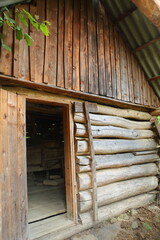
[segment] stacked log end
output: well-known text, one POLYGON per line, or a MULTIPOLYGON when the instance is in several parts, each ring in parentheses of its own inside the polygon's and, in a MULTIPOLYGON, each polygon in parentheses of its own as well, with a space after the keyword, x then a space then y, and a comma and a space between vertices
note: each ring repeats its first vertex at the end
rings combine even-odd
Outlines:
MULTIPOLYGON (((158 184, 158 180, 157 176, 158 172, 157 162, 159 161, 159 156, 157 152, 157 145, 150 120, 152 116, 148 113, 127 109, 121 109, 99 105, 97 105, 97 113, 90 113, 91 128, 93 137, 93 144, 95 153, 96 171, 98 206, 98 212, 100 220, 117 215, 126 210, 133 207, 137 208, 149 203, 154 200, 155 195, 147 193, 157 188, 158 184)), ((87 131, 83 112, 77 112, 74 114, 75 128, 76 164, 79 209, 81 213, 81 217, 84 221, 91 218, 92 214, 92 192, 90 159, 87 136, 87 131)))

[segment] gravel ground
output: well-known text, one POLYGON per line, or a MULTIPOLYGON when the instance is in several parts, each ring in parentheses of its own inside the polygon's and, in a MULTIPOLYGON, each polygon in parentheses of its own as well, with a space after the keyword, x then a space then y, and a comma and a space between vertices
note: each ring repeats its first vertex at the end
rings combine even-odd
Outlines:
POLYGON ((113 218, 108 221, 103 222, 100 224, 90 229, 75 235, 68 239, 66 240, 160 240, 160 207, 157 206, 153 204, 149 206, 137 209, 138 210, 132 209, 121 215, 115 218, 113 218))

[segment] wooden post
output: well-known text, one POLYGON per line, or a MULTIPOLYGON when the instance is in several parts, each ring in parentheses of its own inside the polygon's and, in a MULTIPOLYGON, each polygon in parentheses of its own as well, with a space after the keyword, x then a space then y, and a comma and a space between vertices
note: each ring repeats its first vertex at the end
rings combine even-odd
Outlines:
POLYGON ((92 135, 91 124, 89 114, 88 102, 85 102, 84 105, 84 111, 86 122, 86 127, 88 135, 88 143, 90 155, 91 165, 91 171, 92 189, 92 194, 93 212, 93 220, 96 221, 98 220, 98 212, 97 195, 97 190, 96 173, 96 167, 95 156, 93 144, 93 139, 92 135))

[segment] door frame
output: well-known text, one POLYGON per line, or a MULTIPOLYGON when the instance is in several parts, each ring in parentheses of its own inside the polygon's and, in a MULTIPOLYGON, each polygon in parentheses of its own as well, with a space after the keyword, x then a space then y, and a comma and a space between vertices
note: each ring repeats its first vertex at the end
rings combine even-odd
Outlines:
POLYGON ((27 102, 31 103, 35 103, 53 106, 59 106, 63 107, 63 113, 64 143, 64 156, 65 176, 66 197, 66 199, 67 217, 76 223, 77 221, 77 201, 76 186, 76 182, 75 161, 74 140, 74 126, 72 110, 72 104, 69 100, 69 102, 64 101, 62 96, 58 99, 54 100, 53 101, 51 96, 50 99, 43 98, 42 93, 41 95, 41 99, 39 99, 35 97, 30 96, 26 96, 26 104, 27 102))

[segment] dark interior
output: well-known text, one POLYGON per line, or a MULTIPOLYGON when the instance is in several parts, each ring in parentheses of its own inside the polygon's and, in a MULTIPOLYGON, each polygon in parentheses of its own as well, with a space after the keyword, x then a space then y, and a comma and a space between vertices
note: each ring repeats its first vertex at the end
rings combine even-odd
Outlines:
POLYGON ((62 107, 43 105, 44 104, 27 103, 27 124, 26 128, 27 150, 27 178, 28 192, 29 214, 29 223, 30 223, 61 214, 66 212, 65 187, 65 181, 64 158, 64 147, 63 124, 63 109, 62 107))

